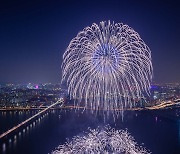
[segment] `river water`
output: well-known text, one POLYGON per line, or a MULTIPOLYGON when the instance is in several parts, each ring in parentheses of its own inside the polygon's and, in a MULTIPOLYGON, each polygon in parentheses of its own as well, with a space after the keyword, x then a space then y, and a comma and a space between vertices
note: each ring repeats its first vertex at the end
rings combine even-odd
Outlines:
MULTIPOLYGON (((152 152, 154 154, 180 154, 180 109, 165 109, 167 110, 149 111, 125 111, 123 121, 121 117, 120 117, 114 121, 114 119, 110 117, 104 119, 104 117, 92 114, 86 112, 70 110, 51 110, 44 115, 35 121, 30 123, 7 137, 0 142, 0 153, 4 154, 8 153, 13 154, 45 154, 50 153, 59 145, 64 143, 68 137, 70 139, 74 136, 82 134, 82 132, 87 130, 90 126, 91 129, 104 126, 109 125, 113 128, 118 129, 127 129, 130 134, 134 137, 136 142, 152 152)), ((4 132, 14 126, 31 116, 38 112, 36 111, 0 111, 0 134, 4 132)))

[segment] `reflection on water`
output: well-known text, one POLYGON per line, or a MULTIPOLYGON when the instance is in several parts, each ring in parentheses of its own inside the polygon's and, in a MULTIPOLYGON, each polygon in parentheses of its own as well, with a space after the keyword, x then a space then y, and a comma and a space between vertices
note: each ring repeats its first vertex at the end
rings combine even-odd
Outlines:
POLYGON ((2 152, 5 153, 6 151, 6 144, 4 142, 2 145, 2 152))
POLYGON ((180 146, 180 118, 177 123, 178 125, 178 136, 179 148, 180 146))
MULTIPOLYGON (((50 153, 56 147, 60 144, 63 144, 66 140, 66 138, 71 138, 74 136, 81 134, 81 132, 86 131, 89 127, 93 128, 97 128, 97 126, 101 126, 109 124, 112 128, 121 129, 127 129, 139 144, 144 143, 143 147, 144 146, 148 149, 154 154, 179 154, 180 152, 179 148, 180 144, 180 112, 179 110, 153 111, 136 111, 125 113, 123 122, 121 118, 117 119, 115 123, 113 119, 105 120, 101 117, 95 117, 85 112, 75 112, 72 110, 65 110, 61 111, 57 110, 49 110, 46 114, 42 115, 30 123, 9 136, 3 140, 0 144, 0 153, 7 154, 7 153, 18 154, 33 154, 50 153)), ((20 111, 18 112, 0 112, 0 120, 4 125, 0 129, 1 134, 4 131, 21 122, 33 115, 37 113, 37 111, 20 111)))

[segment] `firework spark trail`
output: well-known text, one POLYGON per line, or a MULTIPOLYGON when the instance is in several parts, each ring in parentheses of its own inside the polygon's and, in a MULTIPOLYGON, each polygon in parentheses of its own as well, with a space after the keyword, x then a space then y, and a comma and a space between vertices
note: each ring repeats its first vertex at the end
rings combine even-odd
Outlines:
POLYGON ((82 105, 86 109, 91 107, 92 111, 101 109, 102 110, 111 111, 115 112, 115 109, 129 107, 133 107, 134 103, 144 97, 144 94, 149 94, 150 84, 152 77, 152 72, 151 53, 148 47, 140 37, 139 34, 127 25, 120 23, 109 22, 102 22, 98 25, 94 23, 92 26, 84 28, 81 32, 78 33, 76 37, 72 39, 63 56, 62 73, 62 83, 67 83, 70 99, 78 100, 75 105, 82 105))
POLYGON ((51 153, 54 154, 92 154, 96 153, 101 154, 108 153, 106 154, 112 153, 125 154, 146 154, 151 153, 141 146, 138 146, 134 139, 127 131, 123 130, 117 130, 113 129, 108 126, 106 126, 104 130, 97 128, 99 129, 89 129, 89 133, 86 132, 84 136, 76 136, 71 140, 73 141, 67 141, 64 145, 60 145, 56 150, 51 153))

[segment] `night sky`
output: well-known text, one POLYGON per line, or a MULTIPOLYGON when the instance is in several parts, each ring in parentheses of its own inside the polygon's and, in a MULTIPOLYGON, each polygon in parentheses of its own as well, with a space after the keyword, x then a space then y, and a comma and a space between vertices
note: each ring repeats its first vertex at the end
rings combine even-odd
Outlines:
POLYGON ((150 48, 152 52, 153 65, 154 69, 154 76, 153 81, 157 83, 172 82, 180 82, 180 4, 171 0, 166 1, 138 0, 134 0, 130 1, 126 0, 122 1, 120 0, 116 1, 110 0, 109 1, 87 0, 80 1, 76 0, 72 1, 66 0, 52 1, 38 0, 34 1, 30 0, 18 1, 1 0, 0 5, 0 82, 23 83, 27 83, 31 82, 36 83, 52 82, 53 83, 60 82, 61 76, 61 70, 62 56, 66 48, 73 37, 86 26, 90 26, 94 22, 98 23, 104 20, 109 20, 122 23, 127 24, 140 34, 141 37, 150 48))

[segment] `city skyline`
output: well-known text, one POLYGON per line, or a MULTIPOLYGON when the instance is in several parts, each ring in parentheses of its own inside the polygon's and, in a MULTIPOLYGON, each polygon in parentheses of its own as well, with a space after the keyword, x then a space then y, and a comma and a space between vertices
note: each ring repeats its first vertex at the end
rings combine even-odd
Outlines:
POLYGON ((178 71, 180 64, 179 59, 180 55, 178 42, 180 34, 179 25, 179 20, 178 15, 180 11, 176 2, 162 2, 150 1, 146 2, 140 1, 136 2, 130 1, 112 1, 108 2, 104 1, 86 1, 70 2, 64 1, 52 3, 43 1, 29 2, 14 1, 10 2, 5 2, 0 6, 1 10, 0 12, 1 20, 0 30, 1 36, 0 35, 1 44, 0 49, 1 53, 0 62, 0 70, 1 74, 0 78, 0 82, 21 83, 26 83, 30 82, 37 83, 42 83, 49 82, 56 83, 61 81, 61 70, 62 56, 67 47, 70 40, 75 37, 78 32, 84 27, 93 23, 108 20, 127 24, 140 34, 142 38, 152 51, 152 60, 154 72, 153 82, 159 83, 172 82, 180 82, 180 71, 178 71))
POLYGON ((180 136, 180 51, 180 20, 179 16, 180 12, 178 1, 132 0, 57 0, 53 1, 47 0, 15 1, 11 0, 0 2, 0 16, 1 20, 0 29, 0 102, 0 154, 42 154, 46 153, 57 154, 97 153, 166 154, 179 154, 180 136))

